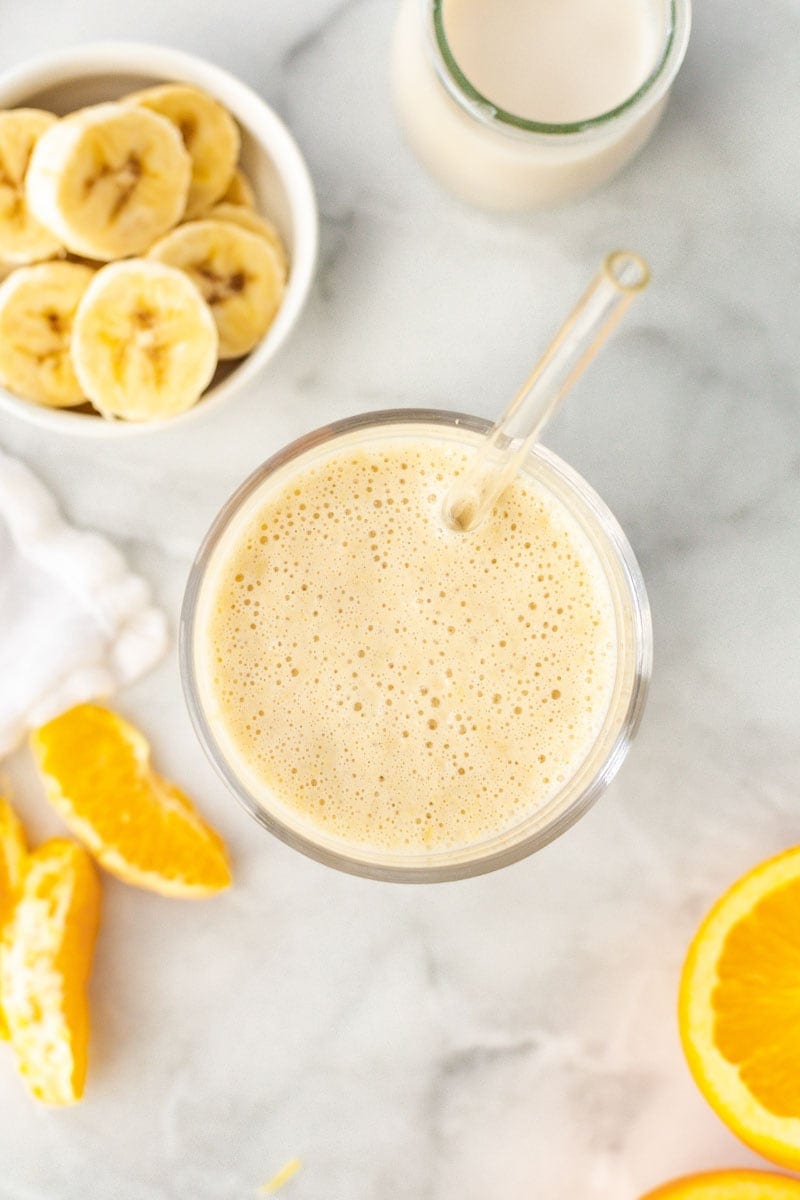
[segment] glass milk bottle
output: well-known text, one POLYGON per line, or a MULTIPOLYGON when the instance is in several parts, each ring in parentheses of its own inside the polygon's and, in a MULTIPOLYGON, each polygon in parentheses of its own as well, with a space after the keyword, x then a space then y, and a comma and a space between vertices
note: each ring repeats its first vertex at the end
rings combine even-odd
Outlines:
POLYGON ((639 151, 652 134, 664 110, 669 90, 685 55, 690 29, 690 0, 403 0, 394 35, 392 78, 395 107, 408 144, 433 177, 462 200, 489 209, 513 211, 555 205, 588 192, 606 181, 639 151))

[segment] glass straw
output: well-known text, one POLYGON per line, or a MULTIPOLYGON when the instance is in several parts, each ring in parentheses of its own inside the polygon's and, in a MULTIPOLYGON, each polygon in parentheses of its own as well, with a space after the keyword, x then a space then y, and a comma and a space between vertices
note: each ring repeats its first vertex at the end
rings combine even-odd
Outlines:
POLYGON ((649 267, 642 257, 630 251, 615 251, 607 256, 598 273, 508 408, 488 434, 465 470, 455 481, 445 498, 443 512, 445 521, 450 527, 463 532, 474 530, 483 520, 520 469, 530 449, 561 404, 571 387, 606 340, 636 295, 646 287, 650 278, 649 267))

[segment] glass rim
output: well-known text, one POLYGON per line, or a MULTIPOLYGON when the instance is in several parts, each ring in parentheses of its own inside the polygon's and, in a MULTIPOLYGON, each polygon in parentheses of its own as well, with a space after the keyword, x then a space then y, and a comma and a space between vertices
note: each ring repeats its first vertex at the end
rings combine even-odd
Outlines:
MULTIPOLYGON (((251 795, 227 759, 204 711, 195 659, 195 637, 198 603, 207 569, 218 544, 248 498, 276 471, 307 453, 351 433, 392 426, 437 425, 484 435, 493 425, 482 417, 439 409, 391 409, 361 414, 325 425, 289 443, 254 470, 226 500, 203 539, 189 573, 181 609, 178 639, 179 663, 184 696, 195 732, 209 761, 238 802, 263 827, 292 848, 321 863, 351 874, 388 882, 419 883, 447 882, 488 873, 523 859, 557 838, 577 821, 605 791, 621 765, 642 719, 652 667, 653 642, 649 603, 642 575, 632 548, 613 514, 582 476, 551 451, 538 444, 531 453, 583 501, 607 539, 623 575, 632 622, 632 678, 627 704, 610 747, 585 787, 552 820, 520 837, 513 836, 526 825, 526 819, 497 835, 482 854, 484 842, 454 850, 394 857, 356 846, 334 845, 291 826, 251 795), (505 839, 504 845, 494 846, 498 839, 505 839)), ((574 780, 591 757, 591 753, 569 782, 574 780)), ((545 807, 555 807, 559 793, 545 807)))
POLYGON ((691 0, 667 0, 667 19, 660 55, 648 76, 634 92, 616 106, 592 117, 565 123, 536 121, 516 115, 496 104, 478 90, 462 71, 452 51, 446 34, 443 7, 446 0, 422 0, 426 15, 428 48, 438 77, 454 100, 470 115, 486 125, 500 129, 506 134, 573 137, 602 129, 621 118, 631 118, 654 105, 669 89, 684 59, 691 29, 691 0))

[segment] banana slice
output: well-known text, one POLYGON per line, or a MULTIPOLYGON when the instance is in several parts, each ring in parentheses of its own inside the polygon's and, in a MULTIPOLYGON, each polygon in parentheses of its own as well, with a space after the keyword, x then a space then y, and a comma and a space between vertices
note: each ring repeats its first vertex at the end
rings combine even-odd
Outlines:
POLYGON ((34 148, 26 180, 27 201, 34 215, 57 235, 71 252, 94 259, 107 260, 141 253, 178 221, 183 213, 190 180, 191 163, 176 127, 159 114, 124 104, 108 102, 84 109, 60 120, 41 136, 34 148))
POLYGON ((34 146, 43 133, 56 123, 57 119, 53 114, 41 110, 23 108, 0 112, 0 261, 3 265, 35 262, 51 258, 63 252, 58 239, 34 217, 29 208, 25 192, 25 177, 34 146))
POLYGON ((230 114, 212 97, 193 87, 181 84, 165 84, 127 96, 128 101, 156 112, 170 120, 178 129, 191 159, 191 180, 184 217, 190 219, 202 213, 224 194, 231 182, 240 148, 239 129, 230 114))
POLYGON ((254 190, 249 180, 241 169, 236 167, 226 190, 219 198, 219 203, 227 203, 252 209, 256 208, 256 199, 254 190))
POLYGON ((206 219, 218 220, 234 224, 265 239, 275 251, 281 265, 285 282, 288 272, 288 256, 283 242, 275 227, 269 221, 250 209, 230 203, 220 203, 210 210, 206 219))
POLYGON ((71 338, 76 310, 94 275, 94 271, 88 267, 68 262, 48 262, 18 269, 0 285, 0 383, 19 396, 49 407, 70 407, 84 403, 84 393, 74 371, 71 356, 71 338))
POLYGON ((211 313, 195 286, 184 273, 161 263, 138 258, 104 266, 94 277, 81 302, 74 324, 72 352, 76 373, 86 395, 102 415, 140 421, 170 417, 188 409, 196 402, 214 374, 217 356, 217 330, 211 313))
POLYGON ((186 272, 203 295, 213 314, 219 333, 219 359, 237 358, 249 352, 266 333, 280 305, 284 287, 284 273, 275 250, 261 237, 230 223, 216 220, 200 220, 181 225, 153 246, 147 257, 177 267, 186 272))

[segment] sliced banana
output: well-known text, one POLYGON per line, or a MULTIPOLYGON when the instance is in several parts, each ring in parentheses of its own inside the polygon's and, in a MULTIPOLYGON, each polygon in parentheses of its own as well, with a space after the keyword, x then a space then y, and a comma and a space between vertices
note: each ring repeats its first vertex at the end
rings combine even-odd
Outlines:
POLYGON ((183 272, 162 263, 141 259, 133 259, 104 266, 95 276, 82 299, 75 321, 72 350, 76 373, 87 396, 103 416, 139 421, 171 417, 190 408, 198 399, 214 373, 217 356, 217 331, 211 312, 193 283, 183 272))
POLYGON ((219 359, 237 358, 249 352, 266 333, 280 305, 284 288, 284 273, 277 254, 265 239, 228 222, 213 220, 199 220, 181 225, 153 246, 147 257, 169 264, 186 272, 199 289, 212 311, 219 333, 219 359))
POLYGON ((284 244, 274 225, 250 209, 230 203, 220 203, 210 210, 206 219, 218 220, 234 224, 265 239, 275 251, 281 264, 285 281, 288 271, 288 258, 284 244))
POLYGON ((42 405, 59 408, 76 406, 84 402, 84 393, 75 373, 71 356, 71 342, 76 311, 95 273, 89 267, 67 262, 48 262, 17 269, 0 287, 0 383, 17 395, 42 405))
POLYGON ((256 199, 254 190, 249 180, 240 168, 236 167, 226 190, 219 198, 219 203, 227 203, 252 209, 256 208, 256 199))
POLYGON ((73 253, 104 261, 143 252, 182 217, 189 188, 191 161, 174 124, 156 113, 129 105, 110 102, 86 108, 60 120, 41 136, 34 148, 26 179, 26 194, 30 209, 73 253))
POLYGON ((29 209, 25 189, 25 178, 34 146, 43 133, 58 121, 53 114, 41 110, 21 108, 0 112, 0 263, 7 264, 29 263, 52 258, 62 252, 62 246, 57 237, 38 221, 29 209))
POLYGON ((239 129, 230 114, 212 97, 193 87, 181 84, 164 84, 130 95, 128 101, 156 112, 170 120, 178 129, 191 159, 191 181, 184 215, 190 219, 204 212, 223 195, 231 182, 240 148, 239 129))

